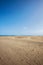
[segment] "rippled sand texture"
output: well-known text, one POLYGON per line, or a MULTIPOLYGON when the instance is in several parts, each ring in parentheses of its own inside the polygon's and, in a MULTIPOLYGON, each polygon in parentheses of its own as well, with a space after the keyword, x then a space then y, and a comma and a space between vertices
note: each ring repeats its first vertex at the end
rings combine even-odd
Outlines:
POLYGON ((38 37, 32 36, 10 36, 6 37, 8 36, 3 37, 5 36, 1 37, 0 35, 0 65, 43 65, 43 36, 36 36, 38 37))

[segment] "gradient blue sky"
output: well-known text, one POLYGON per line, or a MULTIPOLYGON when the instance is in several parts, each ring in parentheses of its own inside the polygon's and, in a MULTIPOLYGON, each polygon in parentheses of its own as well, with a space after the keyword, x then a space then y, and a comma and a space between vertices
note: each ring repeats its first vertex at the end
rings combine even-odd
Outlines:
POLYGON ((43 35, 43 0, 0 0, 0 35, 43 35))

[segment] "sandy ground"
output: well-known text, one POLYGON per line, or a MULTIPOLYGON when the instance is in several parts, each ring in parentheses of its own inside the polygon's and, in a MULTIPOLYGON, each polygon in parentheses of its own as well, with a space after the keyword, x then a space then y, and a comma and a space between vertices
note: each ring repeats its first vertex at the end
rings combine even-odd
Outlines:
POLYGON ((0 65, 43 65, 43 37, 42 36, 34 37, 36 36, 31 36, 27 37, 29 36, 23 37, 24 36, 20 37, 21 36, 17 37, 18 36, 15 37, 10 36, 6 37, 0 37, 0 65))

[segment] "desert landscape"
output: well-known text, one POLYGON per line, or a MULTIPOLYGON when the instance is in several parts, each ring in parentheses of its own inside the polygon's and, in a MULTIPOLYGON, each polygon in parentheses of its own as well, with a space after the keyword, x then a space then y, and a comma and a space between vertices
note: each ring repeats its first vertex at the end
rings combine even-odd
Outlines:
POLYGON ((43 65, 43 36, 0 36, 0 65, 43 65))

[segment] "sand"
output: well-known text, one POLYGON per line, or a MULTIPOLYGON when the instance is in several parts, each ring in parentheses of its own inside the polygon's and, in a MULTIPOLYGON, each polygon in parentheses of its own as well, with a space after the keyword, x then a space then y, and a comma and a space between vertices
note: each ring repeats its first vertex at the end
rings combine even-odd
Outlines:
POLYGON ((43 65, 43 36, 4 36, 6 37, 2 36, 2 38, 0 35, 0 65, 43 65))

